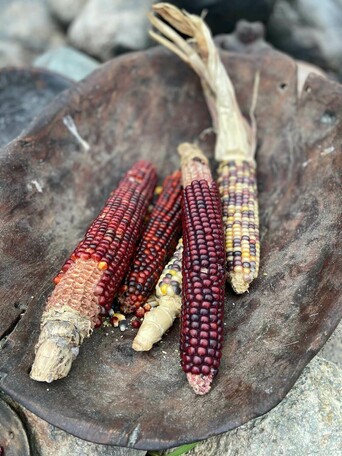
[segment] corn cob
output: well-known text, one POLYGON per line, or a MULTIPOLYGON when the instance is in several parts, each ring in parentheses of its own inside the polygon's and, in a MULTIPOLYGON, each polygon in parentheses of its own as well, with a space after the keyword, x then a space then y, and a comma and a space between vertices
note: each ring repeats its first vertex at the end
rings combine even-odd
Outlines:
POLYGON ((50 382, 66 376, 84 338, 89 336, 95 326, 99 324, 101 310, 110 308, 112 301, 127 270, 137 243, 141 226, 156 183, 156 173, 154 167, 148 162, 138 161, 127 173, 120 183, 117 189, 112 192, 103 209, 91 225, 84 238, 76 248, 54 281, 56 286, 48 300, 41 322, 41 332, 36 348, 36 355, 30 375, 34 380, 50 382))
POLYGON ((186 372, 189 383, 197 394, 206 394, 210 389, 212 380, 218 369, 222 353, 225 270, 225 257, 221 202, 217 186, 212 178, 207 159, 196 145, 182 144, 179 148, 182 163, 183 193, 183 236, 184 248, 182 269, 183 275, 183 301, 181 315, 181 333, 180 348, 182 369, 186 372))
POLYGON ((132 344, 133 349, 137 351, 147 351, 151 349, 154 344, 161 340, 163 335, 172 325, 175 319, 180 314, 181 306, 182 273, 181 268, 182 264, 183 246, 182 238, 179 240, 176 250, 171 259, 164 269, 157 284, 154 298, 157 302, 158 307, 146 313, 142 324, 132 344))
POLYGON ((120 290, 119 301, 122 310, 125 314, 134 312, 147 301, 148 297, 152 294, 161 273, 166 262, 171 255, 175 248, 180 235, 181 227, 181 171, 177 171, 165 179, 162 191, 151 214, 150 220, 143 234, 129 272, 120 290))
POLYGON ((249 161, 240 161, 234 160, 227 162, 221 162, 218 171, 218 184, 220 191, 223 209, 223 220, 225 228, 225 242, 227 258, 227 269, 233 289, 238 293, 245 289, 245 284, 249 284, 258 274, 260 245, 259 241, 258 218, 258 206, 256 196, 257 191, 256 186, 255 165, 249 161))
MULTIPOLYGON (((217 135, 215 150, 215 159, 220 162, 218 170, 219 180, 219 188, 222 200, 225 229, 227 260, 227 277, 236 293, 242 293, 247 291, 252 280, 258 276, 259 258, 260 252, 258 210, 255 165, 254 157, 256 146, 256 131, 254 118, 251 113, 252 127, 247 124, 240 111, 232 84, 221 61, 210 32, 202 18, 179 10, 175 6, 164 3, 160 3, 153 6, 154 11, 163 18, 165 23, 153 15, 149 15, 152 24, 161 32, 162 36, 150 31, 152 37, 175 53, 183 60, 191 66, 200 77, 204 93, 217 135), (190 41, 185 40, 178 32, 168 26, 165 22, 169 23, 178 31, 190 37, 190 41)), ((254 93, 252 103, 255 104, 254 93)))

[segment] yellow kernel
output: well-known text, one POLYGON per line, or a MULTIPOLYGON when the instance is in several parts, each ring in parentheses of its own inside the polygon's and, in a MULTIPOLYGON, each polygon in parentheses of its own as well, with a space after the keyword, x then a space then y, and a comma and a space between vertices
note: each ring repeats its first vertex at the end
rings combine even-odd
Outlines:
POLYGON ((243 267, 241 266, 235 266, 234 268, 234 272, 242 272, 243 271, 243 267))
POLYGON ((167 294, 168 284, 164 284, 160 286, 160 291, 162 295, 166 295, 167 294))
POLYGON ((100 261, 98 264, 98 269, 102 270, 101 271, 109 269, 108 268, 108 264, 104 261, 100 261))

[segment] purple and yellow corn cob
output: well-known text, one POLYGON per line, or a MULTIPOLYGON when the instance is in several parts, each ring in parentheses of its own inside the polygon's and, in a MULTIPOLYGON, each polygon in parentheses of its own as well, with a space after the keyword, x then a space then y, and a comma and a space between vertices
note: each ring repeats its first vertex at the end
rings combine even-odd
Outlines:
POLYGON ((172 254, 175 248, 181 232, 181 200, 182 196, 181 185, 181 171, 177 171, 165 179, 162 191, 151 214, 149 222, 145 229, 133 260, 130 269, 120 290, 119 301, 121 309, 125 314, 129 313, 136 312, 147 300, 154 290, 165 264, 172 254))
POLYGON ((153 194, 157 176, 153 165, 145 161, 138 161, 127 173, 120 183, 117 189, 112 192, 103 209, 88 229, 84 238, 79 244, 54 281, 56 285, 48 300, 41 322, 41 331, 36 348, 36 355, 30 375, 34 380, 50 382, 67 375, 85 337, 89 337, 94 327, 100 323, 100 315, 110 308, 113 299, 128 268, 136 247, 146 211, 153 194))
POLYGON ((132 344, 133 349, 137 351, 147 351, 151 349, 154 344, 160 341, 163 335, 172 325, 175 319, 180 314, 181 306, 182 273, 183 242, 181 238, 171 259, 164 269, 159 279, 156 287, 155 294, 152 298, 156 302, 157 307, 151 309, 149 312, 145 313, 143 322, 132 344))
POLYGON ((225 237, 226 257, 227 263, 226 268, 228 277, 235 292, 240 293, 245 292, 251 282, 258 276, 260 248, 258 224, 259 226, 258 213, 256 175, 255 164, 251 161, 233 160, 226 162, 221 162, 218 169, 218 184, 221 196, 223 212, 223 219, 225 230, 225 237))
POLYGON ((182 270, 183 274, 183 299, 181 315, 181 332, 180 349, 182 369, 186 372, 189 383, 197 394, 206 394, 210 389, 213 378, 218 370, 222 354, 225 278, 225 259, 224 238, 221 203, 217 186, 211 175, 207 159, 196 145, 189 144, 183 144, 178 148, 181 156, 183 185, 183 240, 184 246, 182 270))
POLYGON ((255 165, 256 131, 254 112, 259 74, 256 74, 254 90, 251 99, 251 127, 243 117, 238 104, 233 86, 222 62, 209 30, 202 17, 190 14, 166 3, 153 4, 153 10, 164 19, 162 20, 152 14, 148 17, 161 34, 150 32, 153 38, 168 48, 193 68, 200 77, 204 94, 216 133, 215 158, 219 163, 218 174, 218 182, 222 200, 225 231, 227 259, 227 277, 236 293, 243 293, 247 291, 251 282, 258 274, 260 250, 257 193, 255 165), (190 40, 185 39, 181 34, 189 36, 190 40))

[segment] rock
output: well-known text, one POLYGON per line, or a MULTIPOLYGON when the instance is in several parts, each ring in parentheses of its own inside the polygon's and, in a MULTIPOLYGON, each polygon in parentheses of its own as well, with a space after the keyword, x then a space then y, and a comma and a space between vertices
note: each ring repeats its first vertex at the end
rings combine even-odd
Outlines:
MULTIPOLYGON (((63 44, 65 41, 64 35, 50 16, 49 11, 46 5, 43 1, 35 0, 0 0, 0 40, 5 40, 10 41, 13 46, 21 46, 17 50, 17 56, 21 55, 20 48, 27 53, 28 56, 35 56, 49 48, 63 44)), ((22 63, 27 63, 25 56, 22 63)))
POLYGON ((312 455, 318 456, 333 455, 341 455, 342 443, 342 370, 332 363, 320 358, 316 357, 306 368, 291 390, 282 402, 267 414, 251 421, 237 429, 209 439, 196 445, 194 449, 188 452, 186 456, 215 456, 219 455, 232 456, 272 456, 276 455, 289 456, 299 455, 297 456, 312 455))
MULTIPOLYGON (((7 396, 2 397, 16 410, 24 422, 31 448, 31 454, 35 456, 119 456, 142 456, 146 455, 146 451, 102 445, 91 443, 75 437, 47 423, 23 407, 18 405, 7 396)), ((26 456, 29 453, 12 453, 15 454, 21 454, 26 456)))
POLYGON ((172 0, 169 2, 193 14, 201 15, 204 10, 207 12, 205 19, 211 30, 214 35, 219 34, 226 34, 233 31, 237 22, 242 19, 251 22, 259 21, 266 24, 274 6, 275 0, 225 0, 172 0))
POLYGON ((309 61, 328 70, 342 74, 341 68, 342 64, 342 4, 341 0, 325 0, 323 3, 315 0, 294 0, 290 2, 285 0, 279 0, 275 5, 273 13, 269 20, 267 31, 267 36, 270 42, 280 49, 290 54, 299 59, 309 61))
POLYGON ((23 132, 38 114, 60 93, 72 85, 72 81, 60 75, 41 69, 36 69, 29 66, 23 67, 6 67, 0 69, 0 149, 7 144, 23 132))
POLYGON ((99 62, 85 54, 73 48, 66 46, 65 46, 50 50, 37 58, 33 64, 34 66, 48 69, 74 80, 81 80, 99 66, 99 62))
POLYGON ((0 67, 10 66, 14 66, 27 65, 31 63, 36 54, 24 48, 20 43, 16 42, 6 39, 0 39, 0 67))
POLYGON ((72 44, 76 47, 102 60, 106 60, 111 58, 115 55, 128 51, 144 49, 149 45, 150 41, 148 34, 149 25, 146 14, 151 8, 152 0, 141 0, 138 2, 135 0, 103 0, 99 2, 96 0, 89 0, 75 20, 68 29, 68 36, 72 44))
POLYGON ((72 22, 81 11, 85 4, 86 4, 87 0, 47 0, 49 6, 52 14, 63 24, 68 25, 72 22))
POLYGON ((319 355, 324 358, 336 364, 342 368, 342 323, 341 321, 332 335, 326 343, 320 352, 319 355))

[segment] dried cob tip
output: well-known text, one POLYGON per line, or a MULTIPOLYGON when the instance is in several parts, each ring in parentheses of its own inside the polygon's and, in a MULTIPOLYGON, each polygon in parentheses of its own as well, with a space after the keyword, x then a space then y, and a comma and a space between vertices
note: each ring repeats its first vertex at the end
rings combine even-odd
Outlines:
POLYGON ((207 375, 187 373, 187 379, 190 385, 193 389, 196 394, 200 395, 204 395, 208 393, 210 391, 213 378, 212 374, 207 375))
POLYGON ((65 377, 69 372, 73 361, 77 357, 80 345, 85 337, 89 336, 92 330, 90 320, 79 312, 71 307, 66 306, 59 310, 52 308, 43 314, 41 334, 36 349, 36 356, 30 374, 30 376, 33 380, 50 383, 55 380, 65 377))

